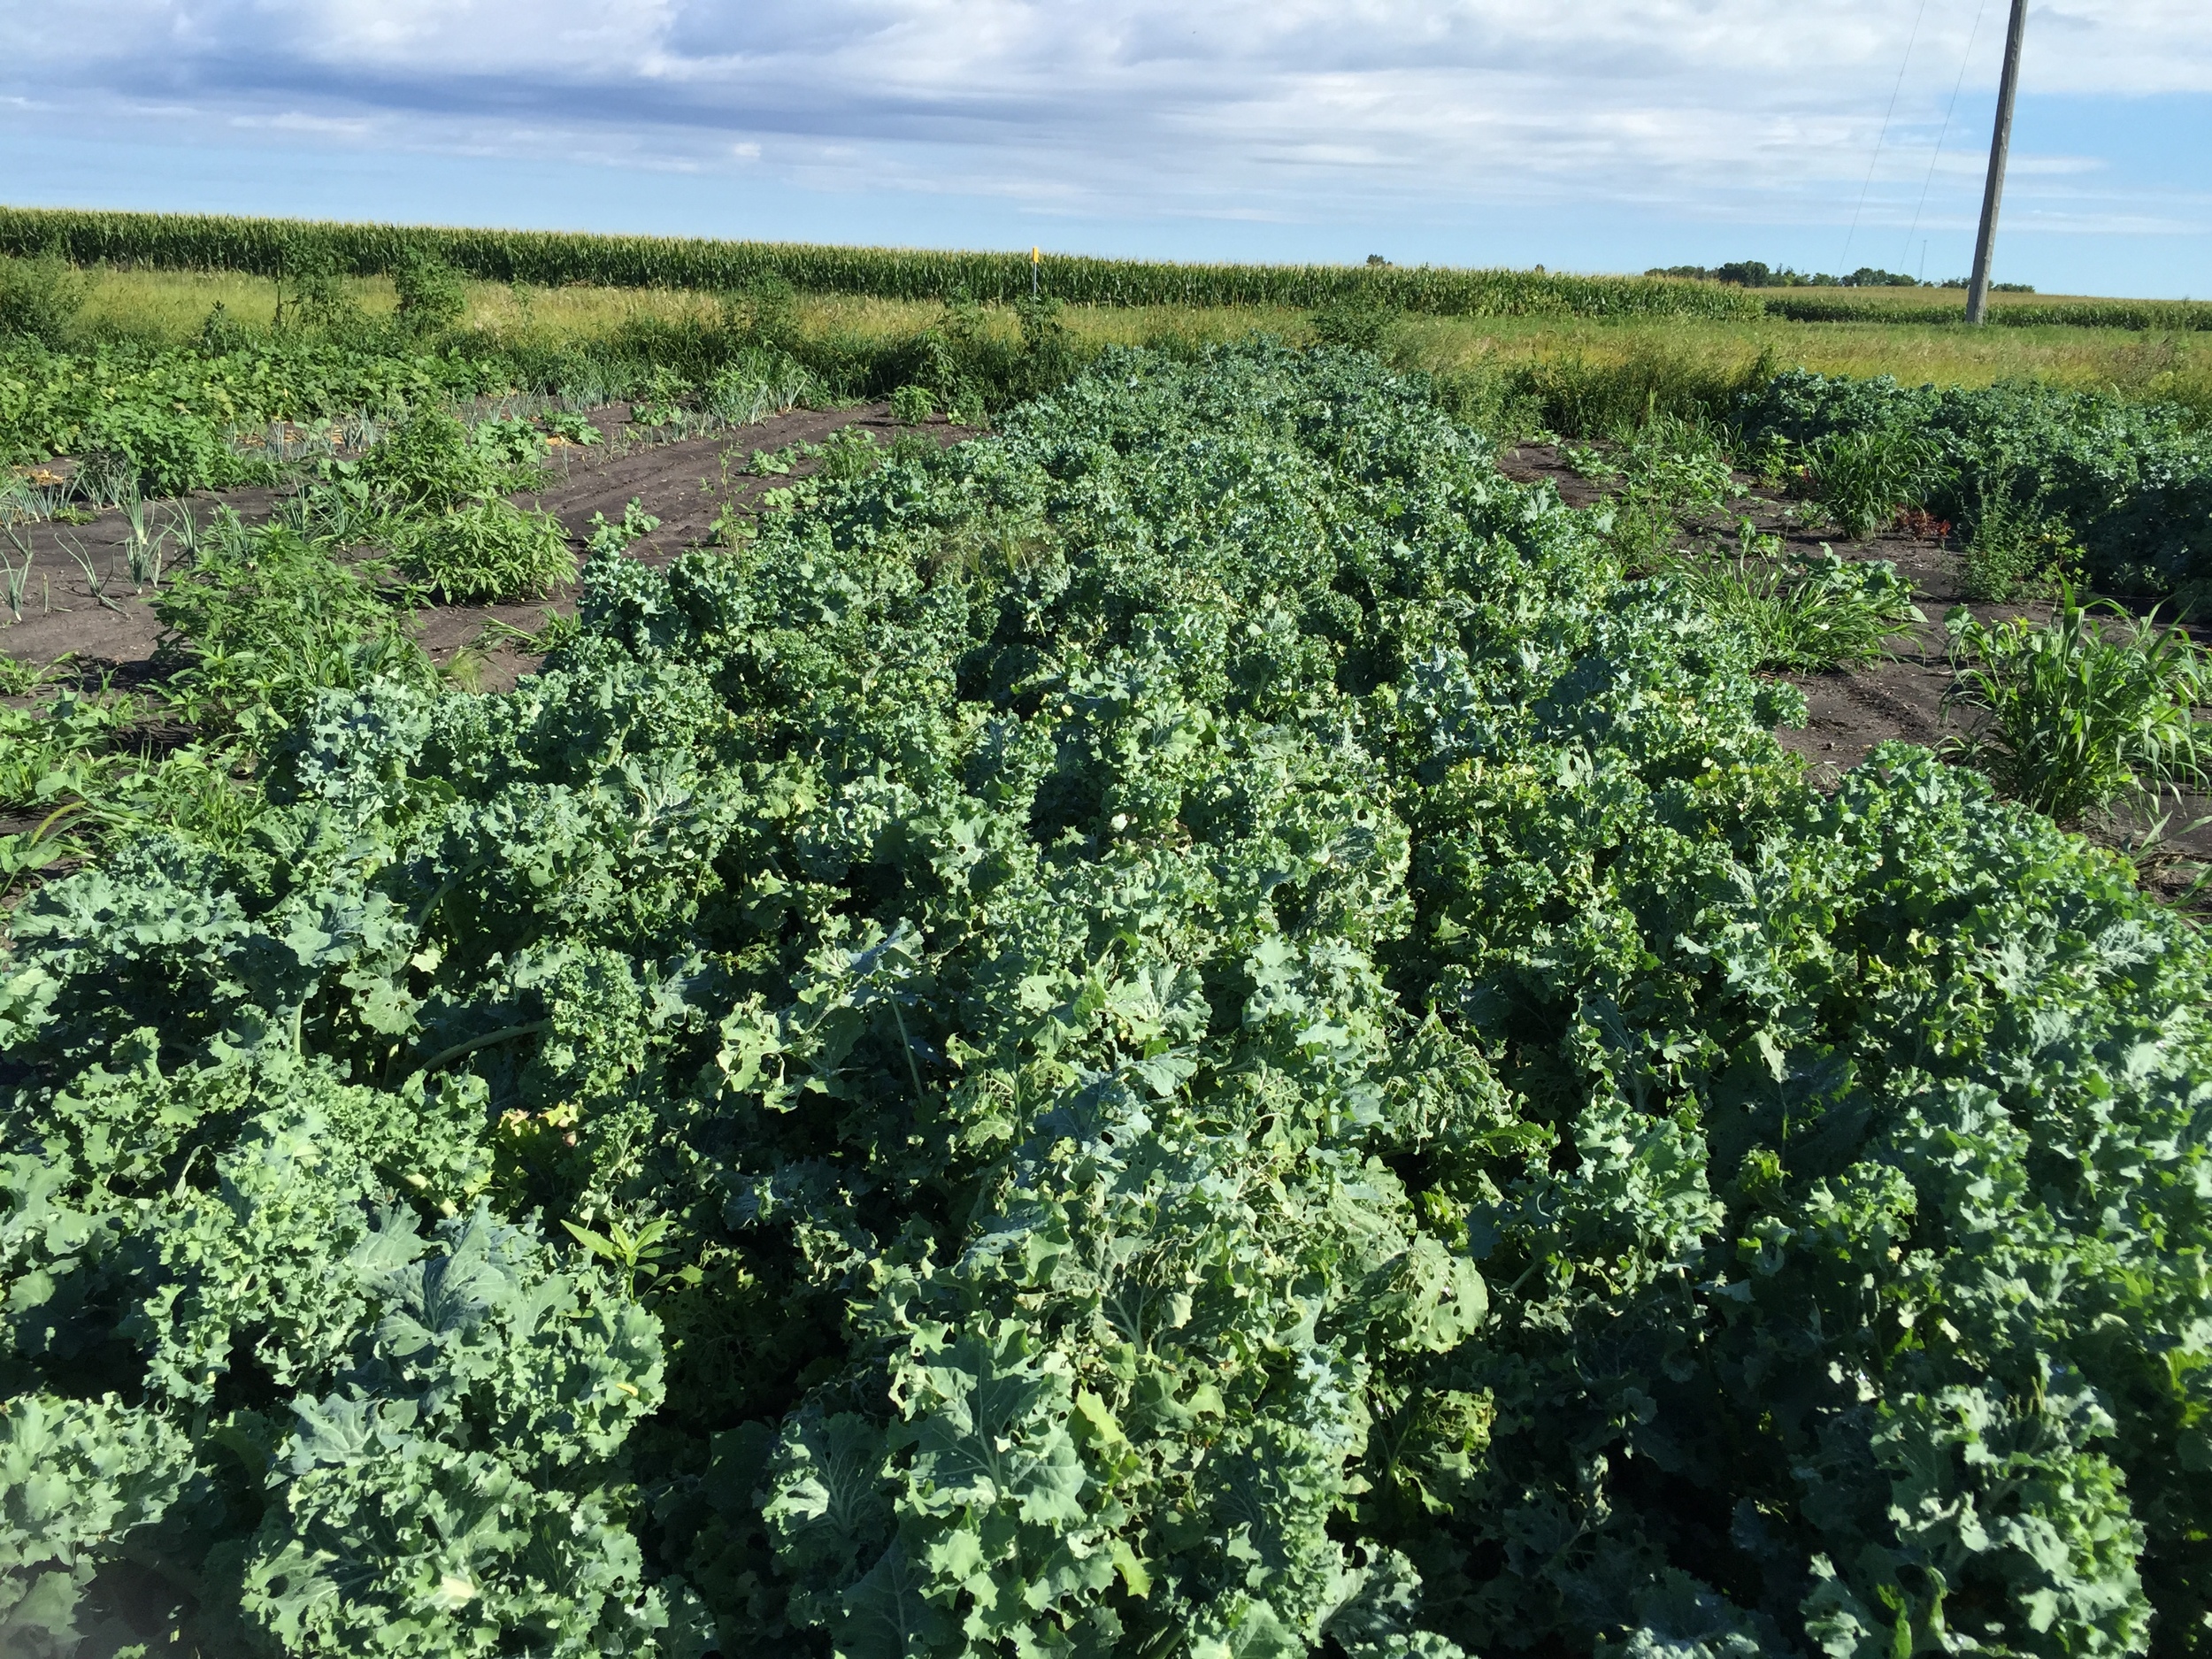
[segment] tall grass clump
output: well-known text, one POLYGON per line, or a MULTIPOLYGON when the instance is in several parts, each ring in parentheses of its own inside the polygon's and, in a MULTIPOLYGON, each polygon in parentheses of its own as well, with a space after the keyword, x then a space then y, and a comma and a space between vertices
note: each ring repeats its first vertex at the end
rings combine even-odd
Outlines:
POLYGON ((1899 427, 1878 427, 1828 434, 1808 448, 1808 471, 1814 497, 1832 516, 1848 540, 1863 541, 1887 528, 1901 510, 1917 504, 1933 482, 1939 464, 1935 448, 1924 435, 1899 427))
POLYGON ((1992 625, 1979 623, 1960 610, 1949 618, 1955 679, 1950 701, 1969 711, 1970 726, 1955 746, 1963 757, 1987 772, 2003 792, 2069 826, 2126 803, 2152 804, 2162 795, 2203 788, 2208 730, 2197 711, 2212 695, 2205 654, 2179 629, 2128 613, 2108 603, 2083 604, 2068 584, 2050 623, 2041 626, 2018 618, 1992 625))
POLYGON ((1619 357, 1592 357, 1578 347, 1515 371, 1521 390, 1540 412, 1544 426, 1564 435, 1591 438, 1624 438, 1660 416, 1703 424, 1731 409, 1743 396, 1771 380, 1777 365, 1768 349, 1736 363, 1719 363, 1657 342, 1643 342, 1619 357))
POLYGON ((1890 654, 1891 641, 1924 624, 1926 618, 1911 600, 1910 585, 1889 561, 1846 561, 1824 546, 1819 557, 1786 562, 1747 553, 1732 561, 1701 565, 1684 561, 1673 574, 1701 611, 1747 638, 1761 669, 1822 672, 1872 663, 1890 654))

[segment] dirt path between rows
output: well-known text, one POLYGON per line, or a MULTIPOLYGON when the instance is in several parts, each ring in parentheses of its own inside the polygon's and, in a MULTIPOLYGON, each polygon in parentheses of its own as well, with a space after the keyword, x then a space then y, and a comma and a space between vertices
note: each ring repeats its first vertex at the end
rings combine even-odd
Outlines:
MULTIPOLYGON (((765 491, 809 474, 818 464, 801 460, 787 477, 753 477, 742 471, 754 452, 819 442, 846 426, 865 428, 886 447, 902 430, 883 403, 826 411, 796 410, 745 426, 677 442, 638 442, 626 404, 595 411, 591 419, 605 436, 600 446, 556 445, 549 459, 549 482, 511 499, 553 513, 568 533, 580 558, 595 514, 618 521, 633 498, 662 525, 630 548, 627 556, 650 565, 665 564, 686 548, 710 541, 710 526, 726 503, 757 514, 765 491)), ((151 605, 156 589, 133 582, 128 566, 129 518, 112 509, 79 525, 40 523, 27 529, 33 565, 19 622, 0 611, 0 651, 22 662, 44 665, 69 657, 69 678, 90 685, 146 686, 160 678, 155 657, 162 629, 151 605)), ((470 653, 468 683, 481 690, 505 690, 541 659, 511 641, 480 650, 476 643, 493 622, 534 633, 547 613, 574 614, 577 588, 572 580, 535 598, 492 604, 427 606, 415 612, 414 635, 442 666, 470 653)), ((203 526, 226 506, 250 524, 266 520, 287 492, 257 488, 195 494, 182 502, 149 504, 156 528, 183 510, 203 526)), ((958 442, 972 434, 936 420, 920 430, 941 443, 958 442)), ((190 565, 172 555, 161 575, 165 581, 190 565)))

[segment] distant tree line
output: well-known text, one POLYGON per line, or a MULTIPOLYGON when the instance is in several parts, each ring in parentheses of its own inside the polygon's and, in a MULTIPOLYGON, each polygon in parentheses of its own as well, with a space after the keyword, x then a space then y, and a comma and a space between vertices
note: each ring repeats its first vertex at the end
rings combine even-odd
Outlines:
MULTIPOLYGON (((1801 273, 1787 267, 1775 269, 1760 261, 1740 261, 1709 268, 1689 265, 1651 269, 1646 275, 1704 280, 1752 288, 1882 288, 1924 287, 1962 289, 1969 285, 1965 278, 1955 278, 1936 283, 1865 265, 1845 276, 1801 273)), ((1991 285, 1995 292, 2034 293, 2032 285, 1999 282, 1991 285)))

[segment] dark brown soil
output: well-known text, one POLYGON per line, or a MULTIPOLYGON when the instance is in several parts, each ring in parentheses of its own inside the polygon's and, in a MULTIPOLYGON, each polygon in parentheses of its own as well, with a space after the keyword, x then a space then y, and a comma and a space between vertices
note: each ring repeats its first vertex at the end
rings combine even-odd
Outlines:
MULTIPOLYGON (((884 403, 828 411, 797 410, 748 426, 675 443, 641 443, 627 425, 628 409, 621 404, 593 415, 608 441, 600 446, 557 445, 549 463, 554 478, 544 489, 514 498, 553 513, 568 531, 580 557, 595 513, 618 521, 633 498, 663 524, 629 549, 629 556, 657 565, 710 539, 710 526, 726 502, 756 512, 764 491, 808 474, 814 464, 800 462, 790 477, 754 478, 741 471, 755 451, 820 441, 841 427, 861 426, 886 444, 901 430, 884 403)), ((0 611, 0 651, 19 661, 45 665, 66 657, 72 680, 137 686, 155 678, 154 656, 161 629, 151 607, 152 591, 132 583, 127 562, 128 521, 120 511, 108 511, 81 525, 41 523, 16 534, 27 536, 34 562, 19 622, 0 611)), ((535 600, 472 606, 433 605, 416 613, 415 635, 433 657, 477 689, 504 690, 540 659, 511 641, 479 643, 493 622, 534 633, 548 613, 573 614, 577 590, 572 581, 535 600)), ((185 503, 152 504, 156 526, 183 506, 203 525, 226 506, 250 523, 265 520, 282 496, 273 489, 248 489, 196 495, 185 503)), ((971 436, 965 430, 934 423, 921 430, 943 443, 971 436)), ((181 568, 172 555, 164 580, 181 568)), ((12 545, 0 547, 13 560, 22 557, 12 545)))

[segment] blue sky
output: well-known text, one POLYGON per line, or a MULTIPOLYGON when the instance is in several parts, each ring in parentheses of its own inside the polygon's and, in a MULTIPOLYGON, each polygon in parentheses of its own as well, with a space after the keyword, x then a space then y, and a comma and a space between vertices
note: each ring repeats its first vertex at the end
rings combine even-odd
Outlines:
MULTIPOLYGON (((0 197, 13 203, 148 207, 944 246, 1026 247, 1194 258, 1360 259, 1623 270, 1747 257, 1831 271, 1870 264, 1942 278, 1964 273, 1970 256, 2007 0, 1219 0, 1206 9, 1155 0, 63 0, 18 18, 0 77, 0 197)), ((2053 291, 2212 296, 2212 7, 2200 0, 2039 0, 2033 6, 1998 275, 2053 291)))

